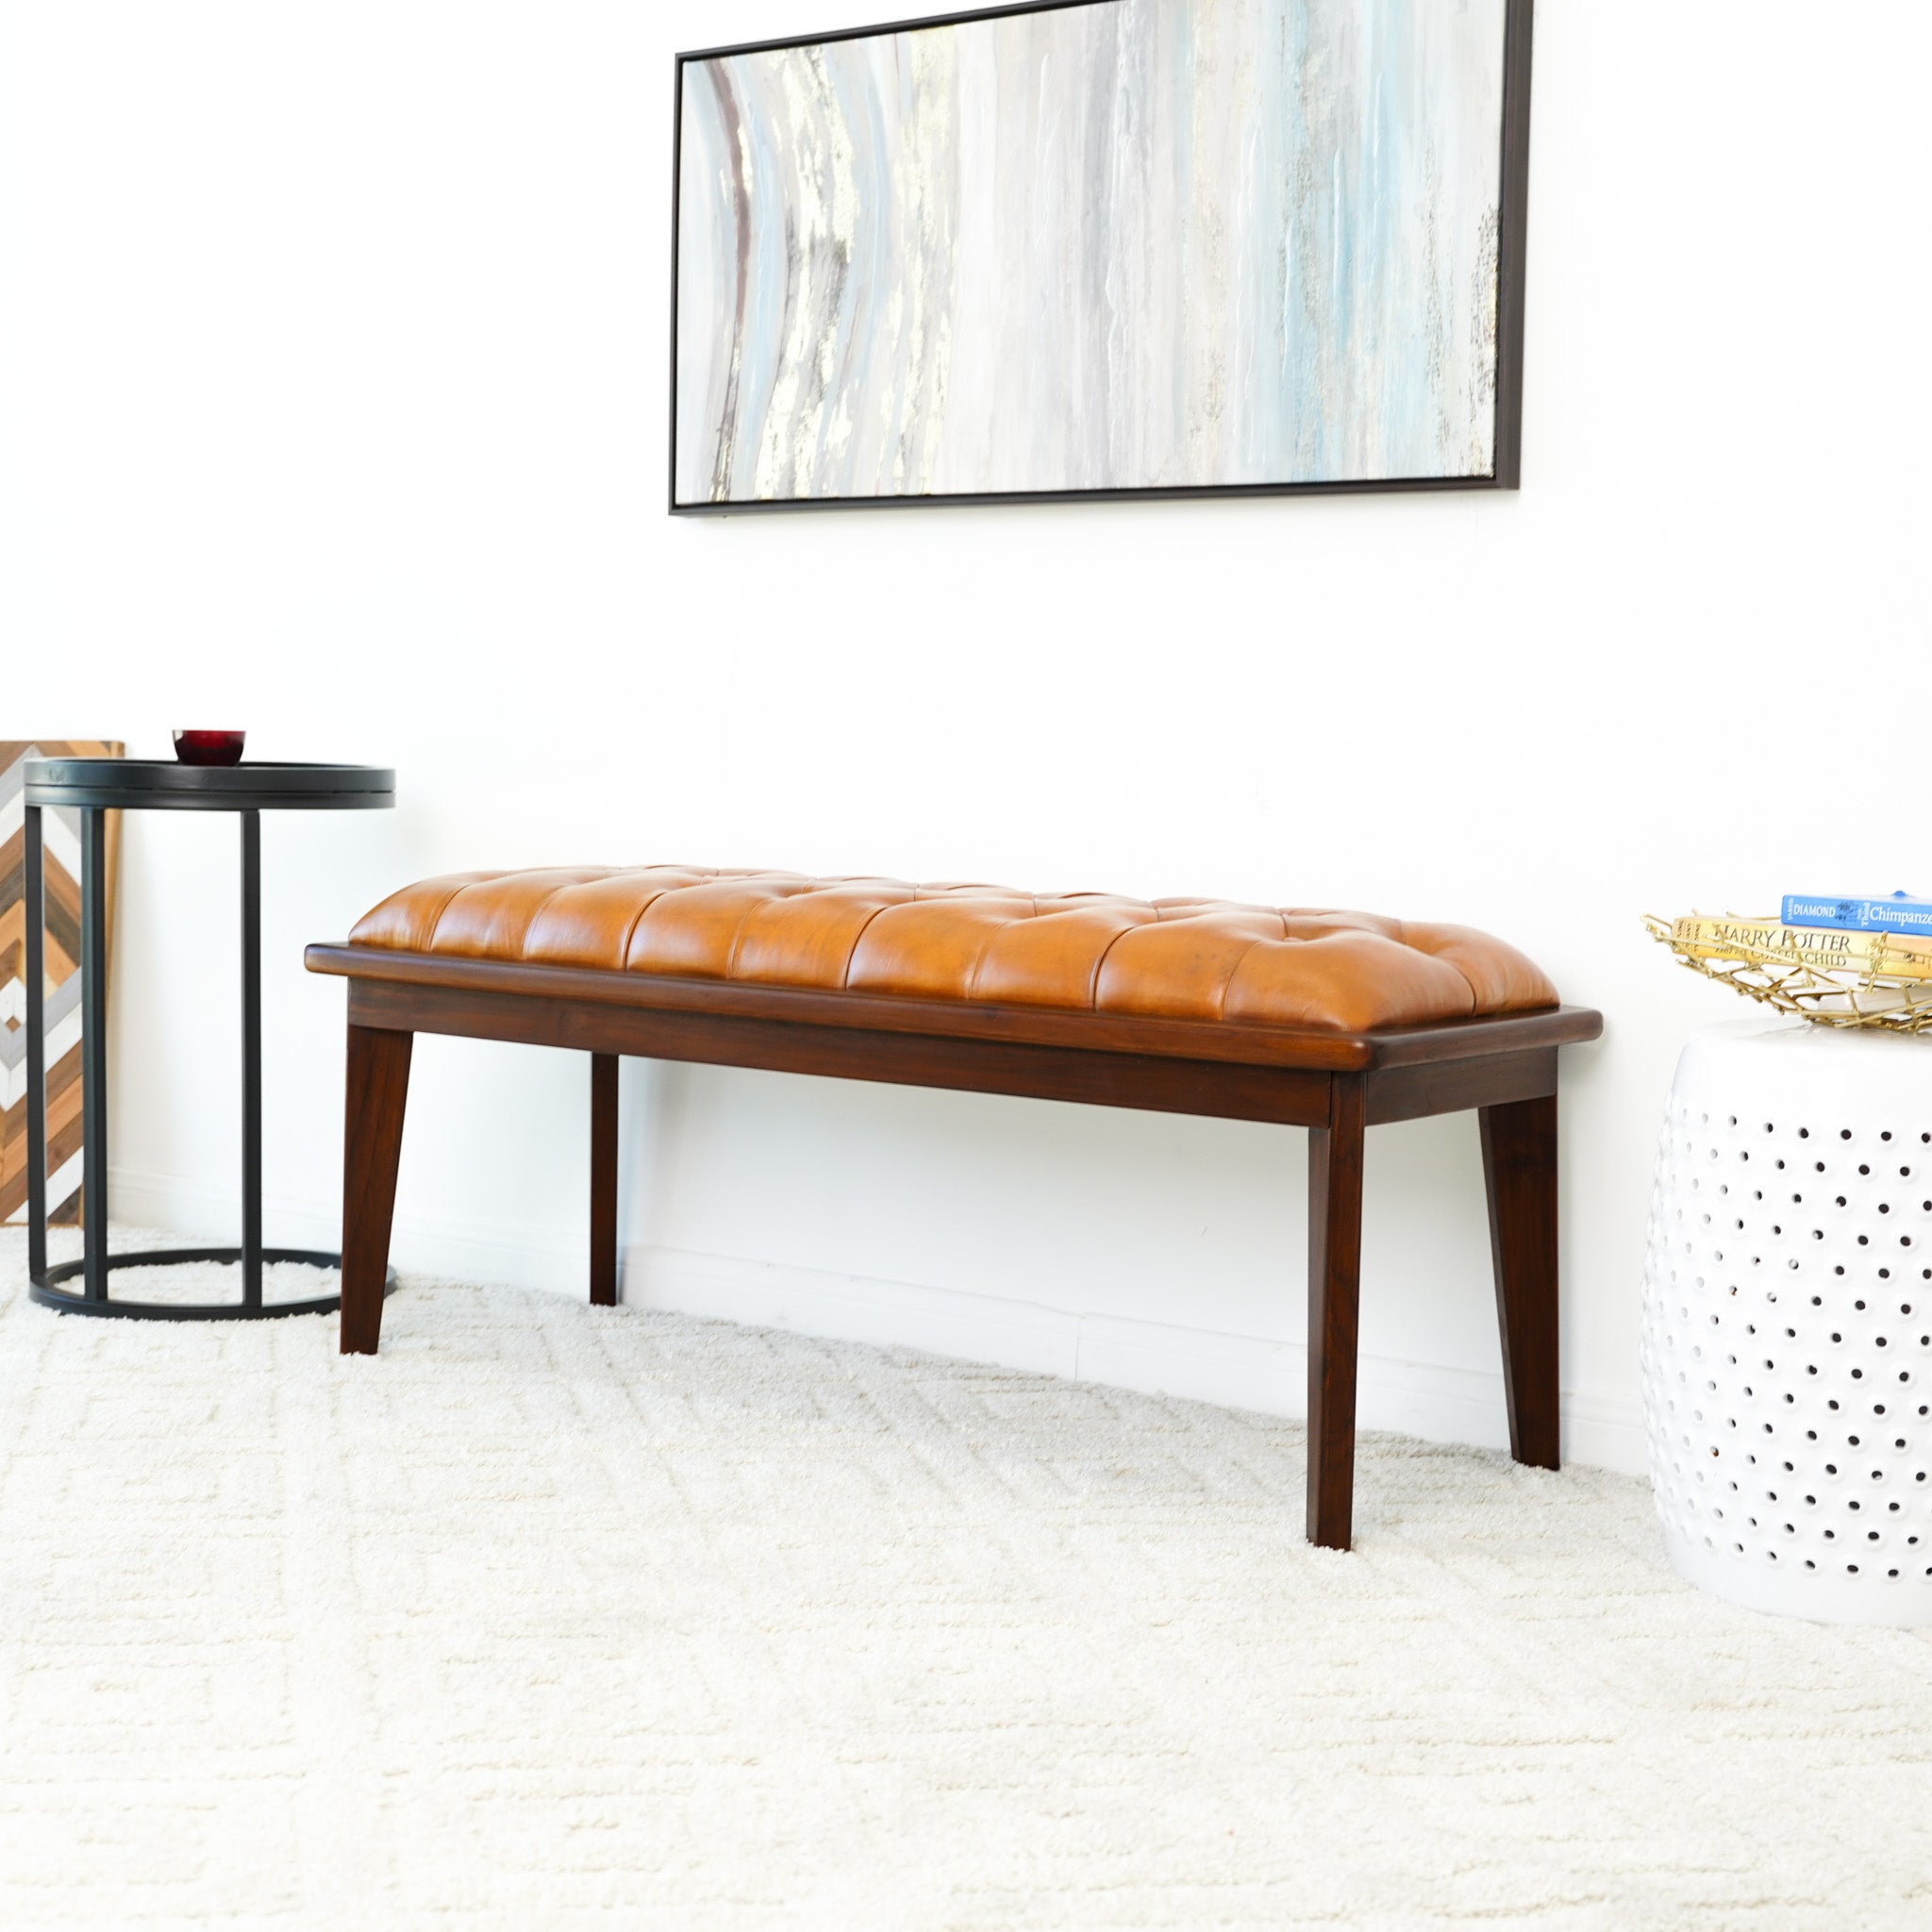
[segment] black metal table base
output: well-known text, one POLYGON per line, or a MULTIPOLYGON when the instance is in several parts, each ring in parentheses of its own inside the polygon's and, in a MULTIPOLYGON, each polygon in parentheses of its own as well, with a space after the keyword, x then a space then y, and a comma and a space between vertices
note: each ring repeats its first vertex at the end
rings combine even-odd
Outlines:
MULTIPOLYGON (((29 761, 24 786, 24 878, 29 1290, 31 1301, 65 1313, 153 1320, 252 1320, 335 1310, 340 1295, 268 1304, 262 1296, 262 1267, 277 1261, 340 1267, 335 1253, 264 1247, 262 1241, 261 813, 264 809, 383 809, 393 804, 394 774, 386 768, 275 762, 208 768, 145 760, 59 758, 29 761), (183 809, 233 812, 239 818, 241 857, 242 1245, 108 1254, 107 813, 114 809, 183 809), (79 832, 83 1257, 50 1267, 47 1259, 48 1165, 45 966, 44 811, 74 810, 79 832), (108 1291, 110 1272, 177 1263, 237 1264, 241 1273, 241 1295, 231 1304, 177 1304, 112 1299, 108 1291), (60 1284, 78 1279, 81 1292, 60 1292, 60 1284)), ((391 1270, 384 1293, 396 1286, 391 1270)))
MULTIPOLYGON (((101 1317, 186 1321, 215 1320, 255 1320, 335 1312, 340 1303, 339 1293, 288 1302, 236 1302, 207 1304, 151 1303, 60 1292, 58 1284, 84 1276, 85 1258, 51 1266, 34 1279, 28 1291, 32 1302, 66 1313, 101 1317)), ((121 1253, 105 1257, 105 1271, 195 1263, 240 1264, 245 1257, 239 1247, 169 1249, 121 1253)), ((320 1251, 263 1248, 258 1258, 265 1265, 287 1262, 340 1269, 340 1255, 320 1251)), ((385 1295, 394 1292, 398 1281, 392 1267, 386 1279, 385 1295)))

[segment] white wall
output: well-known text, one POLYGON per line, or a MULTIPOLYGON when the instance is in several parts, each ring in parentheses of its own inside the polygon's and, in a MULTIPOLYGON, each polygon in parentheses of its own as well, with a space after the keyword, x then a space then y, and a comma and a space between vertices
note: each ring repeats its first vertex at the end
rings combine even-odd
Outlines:
MULTIPOLYGON (((1525 481, 1522 494, 678 521, 663 514, 670 58, 673 49, 848 23, 782 0, 650 5, 8 6, 0 13, 0 734, 118 734, 158 755, 174 722, 245 724, 253 754, 393 761, 403 800, 393 815, 275 819, 267 832, 270 1236, 321 1239, 335 1210, 341 989, 300 973, 299 951, 410 876, 467 865, 679 858, 1348 905, 1481 924, 1521 943, 1609 1029, 1566 1062, 1564 1360, 1572 1454, 1634 1467, 1638 1276, 1655 1118, 1684 1033, 1737 1010, 1649 944, 1639 911, 1770 905, 1787 888, 1930 886, 1923 798, 1927 293, 1932 8, 1543 0, 1537 43, 1525 481)), ((1302 1137, 1284 1131, 711 1071, 625 1068, 630 1293, 1293 1409, 1300 1399, 1302 1137)), ((234 825, 173 819, 130 824, 115 994, 113 1158, 123 1212, 197 1225, 234 1211, 234 825)), ((528 1051, 434 1041, 420 1047, 397 1236, 401 1260, 577 1290, 581 1281, 584 1067, 528 1051)), ((1499 1441, 1498 1369, 1473 1120, 1381 1129, 1372 1141, 1364 1335, 1369 1424, 1499 1441)))

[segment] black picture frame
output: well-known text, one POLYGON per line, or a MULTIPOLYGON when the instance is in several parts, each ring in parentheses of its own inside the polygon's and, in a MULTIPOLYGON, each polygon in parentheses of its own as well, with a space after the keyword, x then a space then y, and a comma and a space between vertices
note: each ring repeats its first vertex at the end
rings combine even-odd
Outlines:
POLYGON ((668 459, 668 507, 673 516, 706 517, 814 511, 1358 494, 1456 491, 1518 491, 1521 484, 1531 86, 1535 0, 1506 0, 1500 150, 1494 468, 1485 475, 1039 491, 783 498, 681 504, 677 495, 677 398, 682 135, 685 68, 692 62, 947 27, 1099 4, 1101 0, 1020 0, 1012 4, 822 32, 681 52, 674 56, 668 459))

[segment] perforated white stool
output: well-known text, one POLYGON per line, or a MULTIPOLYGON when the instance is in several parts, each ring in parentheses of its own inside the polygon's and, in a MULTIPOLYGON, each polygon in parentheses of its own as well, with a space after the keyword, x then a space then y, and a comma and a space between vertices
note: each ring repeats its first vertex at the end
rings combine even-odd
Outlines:
POLYGON ((1685 1578, 1751 1608, 1844 1624, 1932 1625, 1932 1041, 1830 1030, 1799 1022, 1749 1022, 1694 1036, 1680 1058, 1660 1139, 1646 1254, 1642 1341, 1643 1393, 1652 1477, 1670 1557, 1685 1578))

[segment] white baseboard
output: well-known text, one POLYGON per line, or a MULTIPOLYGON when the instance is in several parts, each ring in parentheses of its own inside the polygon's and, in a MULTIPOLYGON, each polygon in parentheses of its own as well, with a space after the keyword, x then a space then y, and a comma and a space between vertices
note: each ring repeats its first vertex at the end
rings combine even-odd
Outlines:
MULTIPOLYGON (((1306 1347, 1300 1343, 1105 1315, 1082 1314, 1009 1299, 635 1243, 625 1250, 621 1279, 625 1302, 802 1333, 921 1349, 931 1353, 1297 1418, 1305 1415, 1306 1347)), ((1410 1434, 1429 1441, 1507 1448, 1507 1414, 1501 1375, 1363 1354, 1358 1364, 1358 1420, 1361 1427, 1410 1434)), ((1639 1405, 1624 1399, 1567 1392, 1562 1396, 1562 1445, 1566 1459, 1637 1474, 1645 1469, 1645 1443, 1639 1405)))
MULTIPOLYGON (((1292 1417, 1305 1414, 1306 1349, 1298 1342, 1074 1311, 1008 1298, 633 1242, 622 1257, 623 1295, 626 1303, 876 1345, 911 1347, 939 1355, 1292 1417)), ((513 1224, 452 1222, 399 1213, 392 1236, 392 1258, 401 1270, 581 1296, 587 1276, 589 1246, 513 1224)), ((1436 1441, 1507 1447, 1507 1423, 1501 1374, 1364 1354, 1359 1362, 1358 1418, 1361 1427, 1402 1432, 1436 1441)), ((115 1168, 109 1182, 116 1220, 219 1237, 237 1224, 237 1195, 173 1176, 115 1168)), ((1565 1459, 1637 1474, 1646 1467, 1640 1406, 1625 1398, 1566 1391, 1562 1397, 1562 1443, 1565 1459)), ((335 1248, 341 1232, 333 1217, 290 1196, 267 1196, 263 1217, 273 1244, 335 1248)))
MULTIPOLYGON (((391 1259, 400 1270, 467 1281, 581 1294, 588 1269, 588 1238, 575 1244, 515 1224, 450 1221, 398 1213, 392 1228, 391 1259)), ((110 1213, 114 1223, 178 1231, 212 1241, 233 1243, 239 1241, 239 1192, 177 1176, 109 1166, 110 1213)), ((270 1245, 335 1251, 341 1243, 339 1217, 297 1197, 264 1192, 264 1237, 270 1245)))

